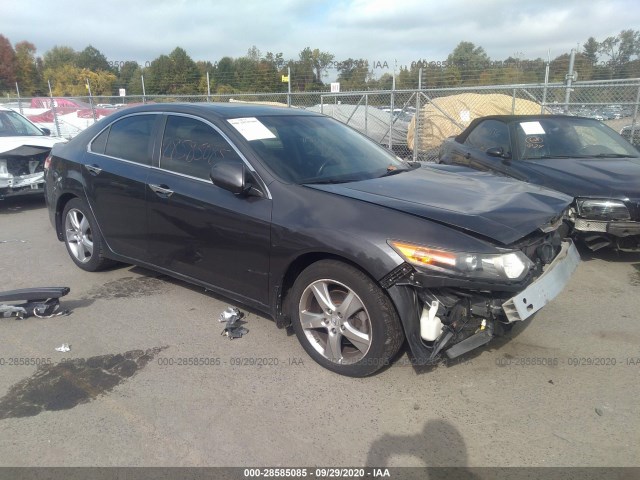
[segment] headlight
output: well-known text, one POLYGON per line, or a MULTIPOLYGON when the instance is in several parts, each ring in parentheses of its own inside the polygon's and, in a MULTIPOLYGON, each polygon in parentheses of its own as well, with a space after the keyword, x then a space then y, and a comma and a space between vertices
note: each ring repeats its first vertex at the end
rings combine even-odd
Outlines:
POLYGON ((629 212, 623 201, 618 200, 600 199, 578 199, 576 203, 579 215, 587 219, 596 220, 629 220, 630 218, 629 212))
POLYGON ((416 266, 446 273, 452 275, 483 279, 500 280, 522 280, 534 264, 520 251, 514 251, 497 254, 484 254, 448 251, 397 241, 389 241, 390 246, 409 263, 416 266))

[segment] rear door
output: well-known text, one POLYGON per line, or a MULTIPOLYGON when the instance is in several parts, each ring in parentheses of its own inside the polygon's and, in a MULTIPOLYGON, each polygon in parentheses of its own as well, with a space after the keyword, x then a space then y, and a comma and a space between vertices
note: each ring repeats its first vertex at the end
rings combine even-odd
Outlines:
POLYGON ((117 120, 103 131, 90 143, 83 168, 83 176, 88 200, 107 244, 115 253, 136 260, 147 261, 146 184, 150 169, 153 150, 153 137, 159 121, 162 117, 158 114, 133 114, 117 120))
POLYGON ((153 264, 217 287, 245 298, 252 299, 263 305, 268 305, 268 282, 270 246, 270 231, 272 202, 265 188, 264 197, 250 196, 238 196, 213 185, 209 177, 211 166, 218 161, 246 162, 224 136, 209 123, 190 115, 168 114, 164 127, 158 168, 153 167, 147 180, 149 252, 153 264))

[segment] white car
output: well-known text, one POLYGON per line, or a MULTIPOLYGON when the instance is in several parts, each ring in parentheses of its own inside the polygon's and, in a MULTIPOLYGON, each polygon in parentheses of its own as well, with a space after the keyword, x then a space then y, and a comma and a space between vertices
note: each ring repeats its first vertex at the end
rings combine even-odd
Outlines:
POLYGON ((0 200, 6 197, 26 193, 42 193, 44 186, 44 162, 54 144, 67 141, 61 138, 50 136, 50 131, 38 127, 26 118, 13 110, 0 106, 0 200))

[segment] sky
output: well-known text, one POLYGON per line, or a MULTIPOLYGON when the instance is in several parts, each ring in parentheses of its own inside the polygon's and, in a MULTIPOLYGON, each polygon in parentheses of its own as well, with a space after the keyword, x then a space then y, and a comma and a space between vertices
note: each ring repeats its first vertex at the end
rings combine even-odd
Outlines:
POLYGON ((283 53, 285 60, 298 58, 298 53, 307 46, 331 53, 337 62, 351 58, 368 60, 376 76, 420 60, 443 61, 462 40, 482 47, 492 60, 503 60, 511 56, 526 59, 546 58, 549 51, 551 59, 583 45, 590 36, 600 41, 625 29, 640 30, 640 2, 636 0, 371 0, 340 0, 330 1, 308 0, 233 1, 179 0, 82 0, 30 1, 0 0, 0 32, 14 44, 23 40, 34 43, 39 56, 54 46, 69 46, 80 52, 89 44, 101 51, 110 62, 135 61, 143 65, 179 46, 186 50, 192 59, 215 62, 224 56, 241 57, 254 45, 262 52, 283 53))

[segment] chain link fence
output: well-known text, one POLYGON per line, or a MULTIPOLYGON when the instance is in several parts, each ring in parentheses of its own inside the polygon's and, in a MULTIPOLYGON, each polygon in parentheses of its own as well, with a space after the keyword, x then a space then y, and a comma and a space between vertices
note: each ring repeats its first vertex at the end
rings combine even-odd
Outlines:
POLYGON ((602 121, 639 146, 640 122, 639 115, 640 93, 640 79, 607 81, 575 82, 571 85, 561 84, 528 84, 454 88, 349 92, 338 93, 316 92, 154 96, 146 95, 119 97, 65 97, 9 98, 0 100, 0 104, 20 112, 42 127, 48 128, 56 135, 70 138, 93 123, 119 109, 146 103, 197 102, 237 102, 260 103, 313 110, 335 118, 363 133, 401 157, 422 161, 435 161, 443 139, 458 134, 476 117, 494 114, 566 114, 592 117, 602 121))

